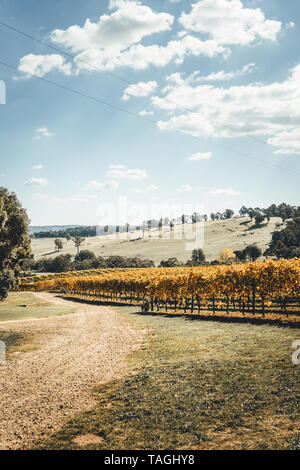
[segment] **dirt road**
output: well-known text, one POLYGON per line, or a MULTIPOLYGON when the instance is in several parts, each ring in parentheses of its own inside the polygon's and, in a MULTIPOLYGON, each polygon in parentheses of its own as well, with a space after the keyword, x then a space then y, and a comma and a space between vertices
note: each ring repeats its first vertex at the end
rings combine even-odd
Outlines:
POLYGON ((30 320, 0 323, 0 330, 11 330, 38 334, 40 349, 30 352, 13 354, 5 365, 0 365, 0 449, 20 449, 27 448, 37 439, 48 435, 60 428, 67 419, 84 410, 91 408, 94 404, 92 393, 92 387, 122 375, 126 369, 125 360, 129 352, 138 348, 143 341, 145 332, 133 330, 126 321, 109 308, 102 306, 96 306, 67 301, 46 293, 38 295, 51 302, 74 306, 78 309, 76 313, 60 317, 53 317, 49 319, 30 320))

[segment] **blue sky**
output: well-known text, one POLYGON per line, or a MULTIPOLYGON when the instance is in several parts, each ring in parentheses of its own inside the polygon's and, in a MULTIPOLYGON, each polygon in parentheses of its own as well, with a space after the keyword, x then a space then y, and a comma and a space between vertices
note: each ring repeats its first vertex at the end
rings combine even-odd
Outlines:
POLYGON ((0 0, 0 21, 14 27, 75 56, 74 60, 14 32, 0 25, 1 61, 14 66, 17 71, 0 64, 0 79, 6 84, 6 104, 1 106, 1 152, 0 183, 17 193, 34 225, 67 224, 95 224, 104 222, 102 208, 106 208, 107 222, 112 222, 107 212, 124 197, 134 209, 138 203, 151 208, 164 204, 166 213, 171 205, 202 205, 204 214, 231 207, 236 210, 242 205, 261 206, 283 202, 299 205, 300 111, 300 54, 299 49, 300 3, 293 0, 204 0, 196 1, 66 0, 0 0), (37 79, 33 75, 59 84, 137 114, 139 118, 108 107, 37 79), (126 81, 115 79, 111 73, 126 81))

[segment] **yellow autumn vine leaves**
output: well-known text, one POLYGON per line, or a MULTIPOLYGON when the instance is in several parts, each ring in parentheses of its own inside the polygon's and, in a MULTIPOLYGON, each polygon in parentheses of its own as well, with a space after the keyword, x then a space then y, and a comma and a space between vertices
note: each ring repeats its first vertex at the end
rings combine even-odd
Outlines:
POLYGON ((176 305, 184 305, 190 308, 193 303, 205 303, 214 298, 217 302, 221 299, 227 299, 227 304, 236 300, 240 302, 250 298, 252 303, 256 301, 263 302, 266 306, 269 302, 289 298, 299 298, 300 292, 300 259, 294 259, 290 260, 282 259, 277 261, 273 260, 243 264, 195 267, 133 269, 104 271, 98 274, 85 275, 81 276, 68 274, 69 276, 39 281, 34 284, 34 289, 97 296, 109 296, 116 298, 123 296, 132 300, 141 301, 146 298, 156 302, 172 303, 176 305))

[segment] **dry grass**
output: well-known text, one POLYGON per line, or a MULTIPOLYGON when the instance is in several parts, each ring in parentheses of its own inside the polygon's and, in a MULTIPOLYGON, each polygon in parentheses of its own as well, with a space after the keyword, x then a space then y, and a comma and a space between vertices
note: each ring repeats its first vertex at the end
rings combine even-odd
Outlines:
POLYGON ((6 346, 6 350, 8 354, 20 353, 24 353, 33 351, 38 349, 38 343, 37 338, 35 335, 27 333, 22 333, 11 330, 8 331, 4 330, 0 330, 0 341, 4 342, 6 346))
POLYGON ((46 442, 41 443, 41 448, 52 449, 221 449, 298 449, 300 445, 299 424, 299 369, 291 361, 292 343, 299 335, 298 330, 267 325, 231 324, 206 321, 191 321, 181 317, 171 317, 148 315, 136 313, 134 307, 117 307, 117 311, 132 323, 133 327, 151 330, 148 343, 132 354, 129 363, 132 374, 125 379, 104 385, 96 390, 98 405, 92 410, 73 419, 59 432, 46 442), (75 440, 87 434, 102 437, 102 442, 79 445, 75 440))
MULTIPOLYGON (((168 239, 158 239, 159 232, 156 228, 151 231, 151 238, 147 239, 140 239, 141 236, 139 232, 133 232, 129 235, 134 239, 116 239, 111 236, 93 237, 87 238, 82 248, 92 251, 98 256, 120 255, 123 256, 137 256, 153 259, 156 265, 163 259, 175 257, 184 262, 191 257, 191 251, 186 249, 186 241, 181 239, 182 227, 183 226, 179 225, 174 227, 174 232, 170 237, 170 231, 169 227, 163 227, 163 236, 168 239)), ((282 221, 278 218, 272 218, 269 224, 264 225, 260 228, 254 228, 252 223, 248 224, 249 218, 233 218, 235 219, 216 221, 209 221, 204 224, 204 244, 203 248, 208 261, 214 260, 218 255, 220 250, 227 247, 236 250, 245 248, 245 246, 255 243, 264 251, 271 240, 271 235, 275 228, 275 224, 282 221)), ((36 259, 51 257, 58 255, 54 251, 54 239, 37 239, 32 241, 32 249, 36 259)), ((64 247, 60 254, 64 254, 69 253, 75 256, 76 250, 73 242, 64 240, 64 247)))
POLYGON ((86 435, 81 435, 74 438, 73 442, 80 447, 84 447, 90 445, 94 445, 103 443, 104 439, 104 438, 101 437, 93 434, 84 434, 86 435))

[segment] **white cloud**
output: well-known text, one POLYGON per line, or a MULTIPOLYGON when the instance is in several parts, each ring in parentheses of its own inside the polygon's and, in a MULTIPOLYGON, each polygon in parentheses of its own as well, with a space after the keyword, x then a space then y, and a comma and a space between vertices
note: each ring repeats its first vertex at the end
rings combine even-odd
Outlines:
MULTIPOLYGON (((162 67, 173 61, 177 64, 182 64, 186 56, 198 56, 202 55, 212 58, 221 53, 225 58, 231 54, 231 46, 238 44, 242 45, 265 39, 275 40, 281 28, 281 22, 267 19, 260 8, 244 8, 240 0, 203 0, 193 4, 190 12, 181 14, 179 22, 185 29, 177 33, 177 40, 171 40, 164 45, 155 43, 144 45, 140 41, 157 33, 170 32, 175 18, 171 14, 164 12, 158 12, 136 0, 110 0, 109 5, 109 12, 100 16, 96 22, 87 18, 82 26, 78 25, 73 25, 64 30, 55 28, 50 34, 50 40, 60 47, 69 49, 76 56, 72 64, 65 61, 64 57, 58 54, 42 55, 29 54, 20 59, 19 66, 19 71, 23 73, 25 78, 31 78, 25 73, 32 73, 41 77, 51 71, 59 71, 67 75, 76 74, 83 70, 90 71, 100 68, 111 71, 118 67, 130 67, 136 70, 143 70, 151 66, 162 67)), ((291 21, 286 27, 293 27, 291 21)))
POLYGON ((166 93, 173 90, 175 85, 197 85, 198 83, 205 82, 228 81, 234 78, 243 76, 248 73, 252 73, 256 68, 255 63, 250 63, 239 69, 234 71, 226 72, 223 70, 216 72, 214 72, 206 76, 202 75, 200 71, 195 71, 187 77, 184 76, 184 73, 176 72, 171 74, 166 77, 166 81, 169 82, 167 86, 163 88, 162 92, 166 93))
POLYGON ((119 0, 117 1, 110 1, 110 9, 115 11, 109 15, 105 14, 99 18, 98 22, 93 23, 89 18, 82 27, 76 25, 72 26, 65 30, 55 29, 51 34, 51 38, 54 43, 70 48, 74 52, 97 49, 103 52, 103 56, 107 59, 107 51, 115 53, 126 49, 133 44, 139 43, 144 37, 170 29, 173 23, 174 19, 172 15, 165 13, 156 13, 150 7, 142 5, 140 1, 119 0))
POLYGON ((40 127, 42 128, 37 128, 35 131, 36 135, 34 136, 34 140, 38 140, 42 138, 43 137, 51 137, 55 135, 49 131, 47 127, 40 127))
POLYGON ((158 108, 180 113, 173 116, 168 120, 158 122, 159 128, 163 130, 177 130, 198 137, 207 136, 221 138, 229 138, 250 135, 267 136, 270 144, 278 146, 279 140, 284 139, 284 153, 297 153, 297 147, 293 141, 289 146, 289 140, 286 136, 285 132, 291 133, 291 137, 296 136, 300 120, 300 64, 290 70, 289 78, 280 83, 258 84, 226 87, 217 87, 210 84, 193 85, 188 81, 183 80, 181 76, 172 77, 167 88, 167 100, 157 97, 152 97, 151 102, 158 108), (191 111, 182 112, 182 108, 186 108, 191 111))
MULTIPOLYGON (((109 8, 114 11, 110 14, 105 14, 101 16, 97 22, 93 22, 88 18, 82 27, 78 25, 72 26, 65 30, 56 29, 51 33, 50 37, 52 41, 60 46, 67 47, 77 54, 77 59, 112 70, 123 62, 125 66, 128 60, 133 68, 139 68, 139 65, 135 66, 133 62, 135 51, 130 48, 140 43, 143 38, 164 31, 170 30, 174 21, 174 17, 167 13, 157 13, 147 6, 143 5, 139 1, 122 0, 110 1, 109 8), (122 57, 125 50, 131 52, 130 57, 122 57)), ((83 69, 90 70, 90 66, 79 61, 75 61, 78 69, 83 69)))
POLYGON ((24 184, 27 185, 33 186, 40 187, 48 185, 48 181, 46 179, 40 178, 31 177, 31 178, 27 180, 24 184))
POLYGON ((92 180, 86 185, 86 189, 91 190, 115 190, 119 187, 119 183, 116 181, 112 180, 108 180, 105 182, 97 182, 96 180, 92 180))
POLYGON ((209 190, 207 194, 209 196, 224 196, 222 195, 231 196, 235 196, 240 194, 242 193, 238 192, 231 187, 225 188, 216 188, 214 187, 209 190))
POLYGON ((34 165, 32 168, 32 169, 37 170, 39 170, 43 168, 43 165, 39 164, 38 165, 34 165))
POLYGON ((136 0, 114 0, 109 3, 109 13, 101 16, 96 22, 87 18, 82 26, 74 25, 64 30, 56 29, 50 33, 50 39, 54 44, 72 51, 76 55, 73 64, 69 63, 59 54, 41 55, 29 54, 21 59, 19 65, 19 71, 25 73, 32 73, 39 76, 43 76, 50 71, 56 70, 68 75, 72 73, 78 74, 81 70, 91 71, 98 67, 108 70, 113 70, 117 67, 130 67, 137 70, 143 70, 152 65, 162 67, 173 61, 177 64, 182 64, 186 56, 198 56, 202 55, 212 58, 219 54, 228 57, 231 52, 231 46, 249 44, 255 41, 264 39, 275 40, 281 28, 281 22, 267 19, 261 9, 244 8, 240 0, 203 0, 193 4, 190 13, 182 13, 178 21, 186 28, 177 34, 177 40, 171 40, 162 46, 156 43, 145 45, 141 43, 144 38, 148 38, 156 33, 167 32, 171 30, 175 18, 168 13, 156 11, 136 0))
POLYGON ((147 178, 147 173, 145 170, 141 169, 127 169, 125 166, 121 165, 110 165, 109 170, 106 175, 106 176, 110 178, 121 179, 140 180, 146 178, 147 178))
POLYGON ((223 70, 213 73, 210 74, 206 76, 201 76, 199 71, 193 73, 189 78, 190 81, 201 82, 227 81, 237 77, 240 77, 246 74, 246 73, 250 73, 254 71, 255 67, 255 63, 251 63, 246 65, 241 69, 234 71, 226 72, 223 70))
POLYGON ((152 115, 155 113, 152 111, 143 110, 138 113, 138 114, 143 117, 152 115))
POLYGON ((278 154, 291 154, 300 155, 300 128, 298 127, 290 131, 286 131, 280 132, 274 137, 268 139, 268 143, 273 146, 279 148, 273 153, 278 154))
POLYGON ((142 190, 139 188, 134 187, 133 189, 132 187, 132 191, 136 193, 142 193, 142 190))
POLYGON ((136 84, 133 84, 127 87, 124 91, 124 93, 121 99, 127 102, 130 98, 130 96, 139 97, 145 97, 152 93, 157 89, 158 85, 156 81, 150 81, 146 82, 140 82, 136 84))
POLYGON ((180 16, 179 21, 185 29, 194 32, 207 34, 220 45, 243 45, 251 43, 257 39, 265 39, 274 41, 281 28, 281 22, 267 19, 261 9, 257 8, 244 8, 241 0, 203 0, 193 4, 190 13, 184 13, 180 16))
POLYGON ((145 189, 148 191, 153 192, 158 190, 158 187, 155 185, 151 185, 145 189))
POLYGON ((195 55, 196 56, 204 55, 209 57, 213 57, 218 54, 227 54, 228 52, 224 47, 217 44, 216 41, 211 40, 203 41, 190 35, 186 35, 183 39, 169 41, 166 46, 160 46, 156 44, 147 46, 140 44, 135 44, 126 50, 114 55, 108 54, 105 60, 102 52, 97 49, 89 49, 81 53, 76 57, 84 62, 75 60, 78 70, 95 70, 98 66, 107 70, 112 70, 118 67, 130 67, 137 70, 144 70, 152 65, 159 67, 163 67, 173 61, 178 64, 183 63, 185 56, 195 55))
POLYGON ((188 185, 183 185, 175 191, 180 192, 188 192, 192 191, 193 187, 192 189, 192 186, 187 184, 188 185))
POLYGON ((290 21, 290 22, 286 24, 286 29, 294 29, 296 25, 295 24, 293 21, 290 21))
POLYGON ((31 78, 31 75, 34 75, 38 77, 42 77, 46 74, 54 70, 59 71, 67 75, 71 75, 72 71, 72 67, 71 63, 67 63, 65 59, 60 54, 40 55, 30 54, 25 56, 20 59, 18 67, 18 71, 25 75, 20 78, 27 79, 31 78))
POLYGON ((201 153, 199 152, 190 156, 188 159, 193 161, 206 160, 211 158, 212 156, 212 152, 201 153))

